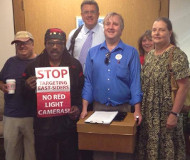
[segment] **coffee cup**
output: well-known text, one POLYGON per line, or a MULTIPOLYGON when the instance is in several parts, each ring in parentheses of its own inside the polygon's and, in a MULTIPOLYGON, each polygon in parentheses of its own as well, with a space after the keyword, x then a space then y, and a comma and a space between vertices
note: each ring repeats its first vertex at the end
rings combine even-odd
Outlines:
POLYGON ((14 79, 7 79, 6 81, 8 92, 8 94, 14 94, 15 93, 16 85, 16 80, 14 79))

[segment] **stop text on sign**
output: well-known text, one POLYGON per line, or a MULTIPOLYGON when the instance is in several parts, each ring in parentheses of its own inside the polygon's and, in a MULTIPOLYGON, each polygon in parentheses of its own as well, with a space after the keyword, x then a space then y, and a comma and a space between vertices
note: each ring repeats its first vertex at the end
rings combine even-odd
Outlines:
POLYGON ((65 69, 57 70, 59 69, 50 70, 46 69, 46 70, 41 69, 43 70, 39 70, 37 71, 38 77, 36 78, 40 79, 47 78, 64 78, 64 76, 68 74, 67 70, 65 69))

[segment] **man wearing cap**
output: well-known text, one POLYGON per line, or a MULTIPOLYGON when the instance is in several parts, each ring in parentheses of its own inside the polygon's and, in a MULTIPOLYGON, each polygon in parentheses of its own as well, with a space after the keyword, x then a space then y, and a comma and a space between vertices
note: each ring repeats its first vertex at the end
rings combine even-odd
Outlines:
POLYGON ((68 52, 66 48, 66 36, 64 32, 60 29, 56 28, 51 28, 46 31, 45 38, 45 48, 41 54, 36 58, 36 60, 29 65, 26 70, 26 93, 29 97, 27 100, 30 105, 37 106, 36 99, 36 92, 35 94, 36 85, 35 68, 42 67, 56 67, 63 66, 69 68, 70 83, 71 105, 71 110, 68 114, 61 116, 41 118, 36 116, 34 122, 35 143, 37 160, 77 160, 77 140, 76 123, 79 117, 80 113, 82 100, 81 95, 84 79, 82 71, 82 67, 79 61, 72 57, 68 52))
POLYGON ((35 160, 34 139, 33 123, 34 109, 32 108, 26 107, 22 93, 22 76, 27 65, 35 59, 36 55, 33 50, 34 46, 34 39, 31 33, 24 31, 20 31, 16 33, 14 41, 10 44, 15 44, 16 48, 16 55, 8 59, 0 73, 0 88, 4 93, 5 106, 4 107, 4 146, 6 154, 6 160, 19 160, 23 159, 28 160, 35 160), (14 79, 16 82, 16 89, 14 94, 8 94, 8 87, 6 83, 7 79, 14 79))

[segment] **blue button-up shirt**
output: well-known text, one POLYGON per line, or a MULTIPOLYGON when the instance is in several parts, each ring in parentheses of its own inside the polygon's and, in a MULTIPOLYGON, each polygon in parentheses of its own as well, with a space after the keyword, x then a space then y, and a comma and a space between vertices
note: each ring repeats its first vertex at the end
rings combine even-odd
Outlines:
POLYGON ((109 53, 111 53, 109 63, 107 66, 104 61, 105 61, 106 55, 109 51, 106 45, 106 42, 103 43, 90 49, 86 60, 85 73, 85 82, 82 95, 84 99, 90 103, 96 101, 102 104, 110 105, 114 106, 126 103, 130 103, 132 105, 141 102, 142 98, 141 86, 140 81, 140 69, 141 71, 139 56, 137 51, 135 48, 125 44, 120 40, 119 44, 109 53))

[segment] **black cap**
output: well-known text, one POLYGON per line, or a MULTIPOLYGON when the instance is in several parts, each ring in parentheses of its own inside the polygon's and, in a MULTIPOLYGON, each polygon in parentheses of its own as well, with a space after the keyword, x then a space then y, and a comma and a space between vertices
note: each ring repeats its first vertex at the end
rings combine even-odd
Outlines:
POLYGON ((51 28, 47 30, 45 36, 45 42, 50 39, 58 39, 62 41, 66 41, 66 36, 65 32, 58 28, 51 28))

